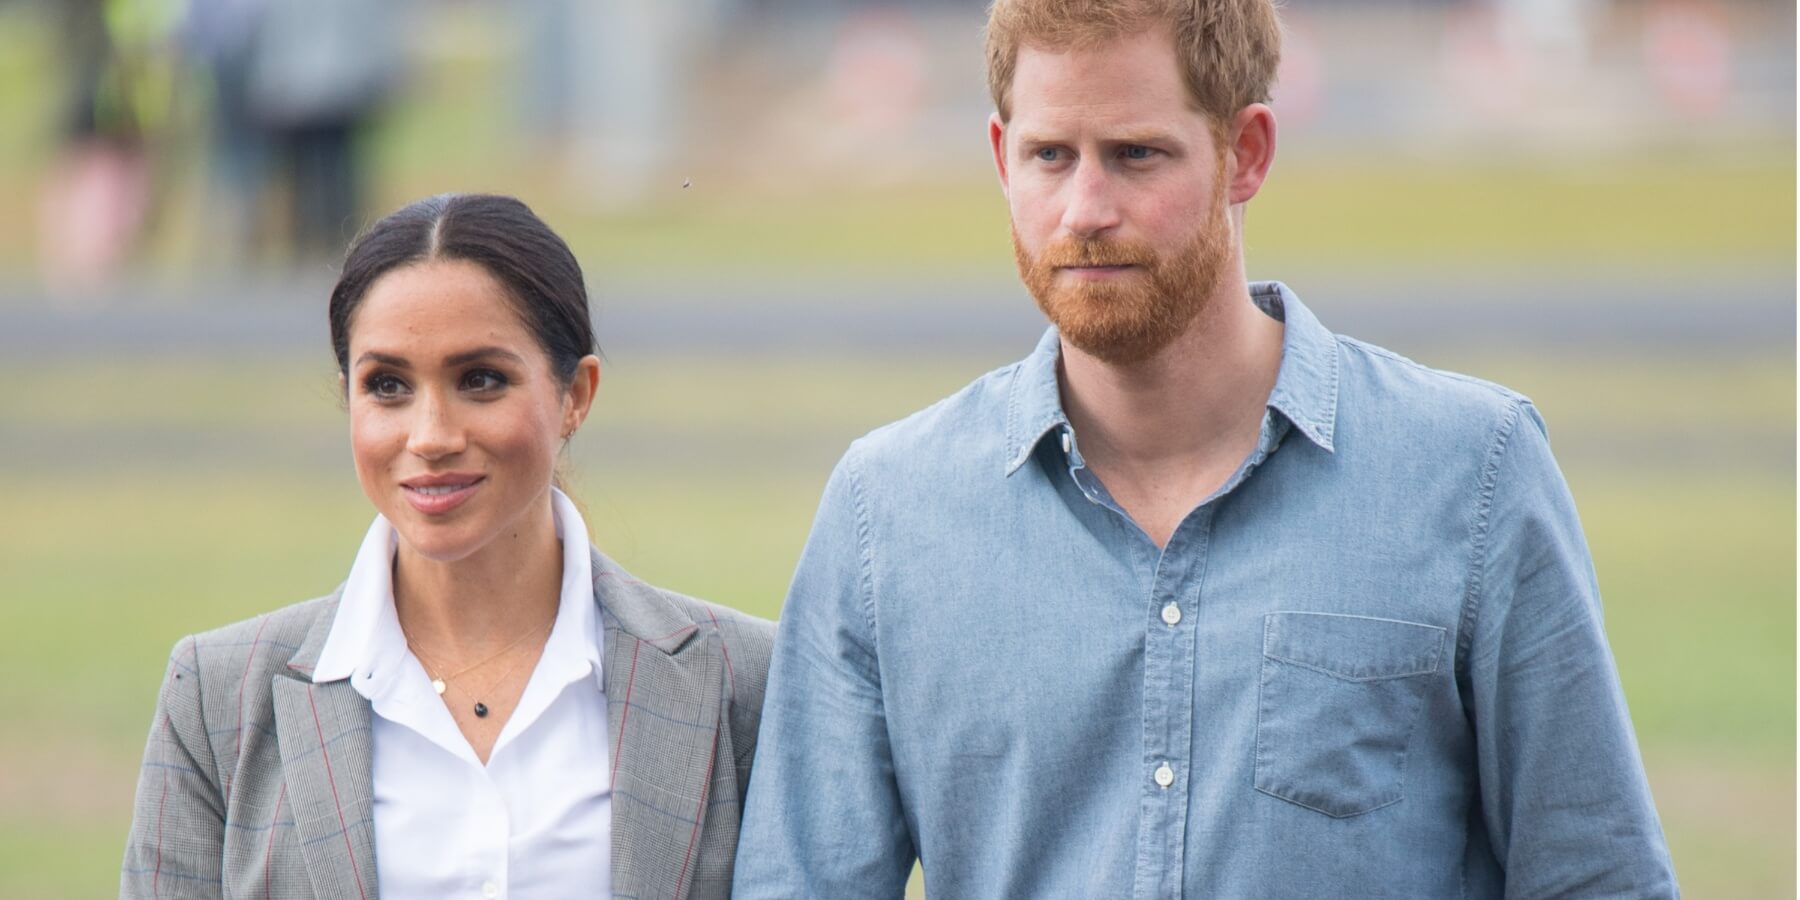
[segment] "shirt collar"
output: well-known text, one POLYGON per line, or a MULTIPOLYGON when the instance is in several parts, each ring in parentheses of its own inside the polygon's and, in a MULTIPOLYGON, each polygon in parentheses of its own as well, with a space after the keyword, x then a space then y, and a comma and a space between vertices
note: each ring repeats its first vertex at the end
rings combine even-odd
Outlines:
MULTIPOLYGON (((333 622, 313 673, 313 682, 321 683, 353 677, 360 692, 371 673, 395 671, 409 651, 397 618, 393 599, 392 566, 398 539, 393 527, 383 516, 377 515, 362 543, 345 584, 333 622)), ((587 527, 570 498, 553 487, 552 506, 557 536, 562 539, 562 577, 558 613, 539 663, 540 670, 570 679, 591 670, 597 680, 602 674, 601 644, 587 527)))
POLYGON ((1005 474, 1009 476, 1023 464, 1046 434, 1059 426, 1066 427, 1068 421, 1060 401, 1060 389, 1057 370, 1060 353, 1060 336, 1054 324, 1044 334, 1031 354, 1017 366, 1008 402, 1005 474))
POLYGON ((1285 323, 1282 360, 1268 406, 1279 411, 1313 443, 1328 452, 1333 452, 1338 393, 1338 360, 1336 336, 1323 326, 1287 286, 1278 281, 1264 281, 1250 284, 1251 300, 1267 314, 1285 323))
POLYGON ((551 488, 557 535, 561 539, 563 559, 560 604, 556 623, 546 643, 544 656, 571 670, 591 671, 597 680, 602 674, 602 658, 597 599, 593 583, 591 548, 588 529, 574 502, 558 489, 551 488))
MULTIPOLYGON (((1249 284, 1250 300, 1267 315, 1284 322, 1282 361, 1267 406, 1286 417, 1299 431, 1320 448, 1332 452, 1337 405, 1338 370, 1336 340, 1290 289, 1276 280, 1249 284)), ((1023 464, 1049 432, 1069 426, 1061 404, 1058 371, 1061 339, 1055 326, 1049 327, 1032 353, 1016 369, 1008 404, 1005 473, 1009 476, 1023 464)))

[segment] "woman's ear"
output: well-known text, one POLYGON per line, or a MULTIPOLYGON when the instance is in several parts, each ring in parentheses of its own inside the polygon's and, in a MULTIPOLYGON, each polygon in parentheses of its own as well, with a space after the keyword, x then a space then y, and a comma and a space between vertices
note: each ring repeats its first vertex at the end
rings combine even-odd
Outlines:
POLYGON ((589 413, 596 394, 601 374, 600 362, 597 356, 590 354, 579 360, 569 386, 569 403, 565 411, 562 434, 564 439, 571 437, 582 424, 589 413))

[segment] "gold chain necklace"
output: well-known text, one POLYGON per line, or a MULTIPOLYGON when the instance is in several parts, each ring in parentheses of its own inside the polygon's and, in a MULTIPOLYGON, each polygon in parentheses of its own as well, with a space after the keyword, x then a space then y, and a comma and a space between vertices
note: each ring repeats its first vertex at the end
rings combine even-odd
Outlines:
MULTIPOLYGON (((473 711, 478 718, 485 718, 489 713, 489 707, 480 699, 480 695, 489 693, 492 689, 501 684, 518 669, 523 660, 523 656, 513 662, 506 670, 492 680, 477 693, 468 697, 474 700, 473 711)), ((464 690, 459 687, 459 691, 464 690)))
MULTIPOLYGON (((425 667, 432 678, 431 684, 435 692, 441 696, 446 693, 450 681, 475 670, 491 662, 517 647, 527 639, 545 630, 546 626, 541 625, 527 631, 496 652, 476 662, 449 674, 440 674, 441 668, 426 657, 408 637, 407 641, 409 648, 425 667)), ((474 711, 478 717, 486 717, 488 710, 485 704, 477 700, 474 711)), ((517 661, 504 673, 510 675, 517 667, 517 661)), ((498 683, 498 679, 489 684, 489 688, 498 683)))

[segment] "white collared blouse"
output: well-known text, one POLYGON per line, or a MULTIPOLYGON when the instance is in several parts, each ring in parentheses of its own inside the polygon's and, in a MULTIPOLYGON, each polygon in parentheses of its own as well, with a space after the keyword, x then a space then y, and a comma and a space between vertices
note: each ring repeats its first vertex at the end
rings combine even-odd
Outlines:
POLYGON ((410 651, 395 612, 391 570, 398 539, 389 521, 377 515, 356 557, 313 678, 317 684, 347 677, 372 708, 374 827, 380 896, 393 900, 455 897, 526 900, 609 895, 611 822, 607 700, 602 679, 603 628, 594 594, 587 526, 569 498, 553 488, 553 514, 564 553, 560 605, 542 654, 484 766, 463 736, 420 662, 410 651))

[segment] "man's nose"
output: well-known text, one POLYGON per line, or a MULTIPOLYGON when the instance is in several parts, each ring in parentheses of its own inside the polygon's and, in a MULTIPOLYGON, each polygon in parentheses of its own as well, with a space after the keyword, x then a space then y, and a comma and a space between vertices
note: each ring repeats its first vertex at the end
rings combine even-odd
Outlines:
POLYGON ((1071 177, 1061 225, 1065 231, 1079 238, 1088 239, 1102 235, 1120 224, 1120 214, 1115 185, 1110 174, 1100 161, 1090 158, 1081 160, 1071 177))

